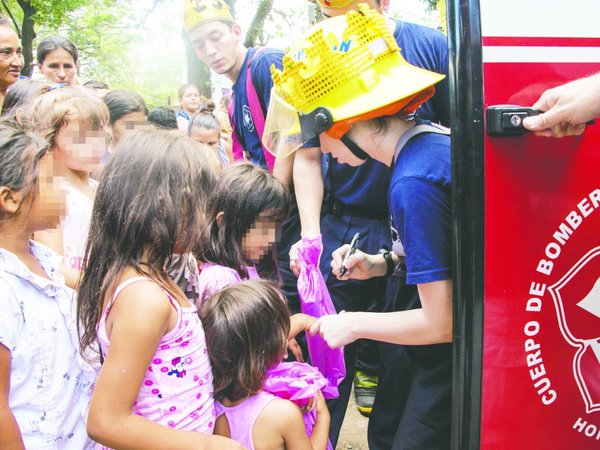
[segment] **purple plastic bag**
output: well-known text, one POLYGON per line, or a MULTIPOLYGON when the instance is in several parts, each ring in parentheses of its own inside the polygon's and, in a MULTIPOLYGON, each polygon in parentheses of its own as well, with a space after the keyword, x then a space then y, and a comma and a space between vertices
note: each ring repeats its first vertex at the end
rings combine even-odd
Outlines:
MULTIPOLYGON (((302 312, 318 318, 325 315, 336 313, 324 279, 319 269, 319 257, 322 252, 322 244, 321 235, 309 238, 303 238, 297 246, 298 256, 301 266, 301 270, 297 284, 302 312)), ((312 365, 318 368, 328 382, 327 386, 322 390, 324 397, 328 399, 339 397, 337 388, 346 375, 343 348, 331 349, 320 335, 311 336, 306 332, 306 338, 312 365)))
MULTIPOLYGON (((326 387, 328 382, 317 369, 305 363, 293 362, 283 362, 268 370, 266 378, 263 387, 265 391, 274 395, 280 398, 289 400, 301 407, 305 406, 311 398, 315 397, 318 391, 326 387)), ((316 409, 303 414, 307 436, 311 436, 316 422, 316 409)), ((333 450, 330 442, 328 442, 327 450, 333 450)))

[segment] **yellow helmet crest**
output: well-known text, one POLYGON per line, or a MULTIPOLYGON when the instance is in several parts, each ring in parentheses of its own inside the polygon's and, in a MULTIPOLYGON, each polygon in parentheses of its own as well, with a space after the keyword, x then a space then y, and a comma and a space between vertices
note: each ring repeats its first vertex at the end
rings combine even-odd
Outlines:
POLYGON ((366 90, 378 80, 376 74, 368 69, 396 52, 399 56, 399 48, 382 15, 364 4, 360 4, 358 11, 352 11, 343 16, 322 22, 323 27, 315 27, 314 32, 306 37, 296 52, 283 58, 283 72, 272 66, 271 71, 275 87, 282 98, 299 111, 309 111, 312 104, 351 80, 359 79, 366 90), (345 29, 340 33, 336 33, 331 30, 332 21, 338 22, 345 29))

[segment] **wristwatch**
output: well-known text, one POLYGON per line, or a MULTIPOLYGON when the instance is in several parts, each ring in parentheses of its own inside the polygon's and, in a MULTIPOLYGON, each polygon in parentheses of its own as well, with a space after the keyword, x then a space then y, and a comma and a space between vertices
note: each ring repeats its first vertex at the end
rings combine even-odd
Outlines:
POLYGON ((388 277, 392 276, 394 272, 395 267, 392 256, 392 252, 390 250, 384 249, 383 248, 378 251, 378 254, 381 254, 386 262, 387 268, 385 276, 388 277))
POLYGON ((394 276, 399 276, 406 275, 406 267, 403 258, 400 258, 400 262, 398 264, 394 264, 394 261, 392 255, 392 251, 384 248, 383 248, 378 251, 378 255, 379 254, 383 255, 387 268, 385 276, 387 277, 394 276))

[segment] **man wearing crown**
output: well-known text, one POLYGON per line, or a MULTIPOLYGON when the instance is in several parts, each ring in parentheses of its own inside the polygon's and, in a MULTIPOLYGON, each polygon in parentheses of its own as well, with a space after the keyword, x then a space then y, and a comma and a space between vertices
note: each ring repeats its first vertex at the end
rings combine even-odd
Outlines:
POLYGON ((257 49, 244 47, 241 27, 235 22, 228 6, 223 0, 186 0, 184 12, 184 26, 188 34, 192 48, 200 59, 215 73, 224 75, 233 82, 233 123, 237 139, 246 153, 245 158, 266 169, 269 165, 261 144, 261 137, 256 123, 257 111, 251 110, 257 107, 248 100, 247 83, 248 62, 250 61, 252 83, 258 97, 259 102, 264 114, 268 105, 272 85, 269 68, 273 64, 280 68, 283 54, 280 50, 268 48, 257 49))

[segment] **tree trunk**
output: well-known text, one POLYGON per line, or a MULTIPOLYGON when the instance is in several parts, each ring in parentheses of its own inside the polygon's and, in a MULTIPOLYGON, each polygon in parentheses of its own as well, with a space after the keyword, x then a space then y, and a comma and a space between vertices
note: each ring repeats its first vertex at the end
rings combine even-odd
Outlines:
POLYGON ((33 71, 34 60, 33 51, 33 40, 37 37, 34 29, 35 25, 33 17, 37 10, 28 0, 18 0, 19 5, 23 11, 23 19, 21 29, 21 41, 23 49, 24 63, 21 73, 25 76, 30 77, 33 71))
POLYGON ((265 19, 271 10, 274 0, 261 0, 259 4, 255 15, 250 25, 245 38, 244 46, 249 47, 255 46, 258 38, 262 32, 265 19))

